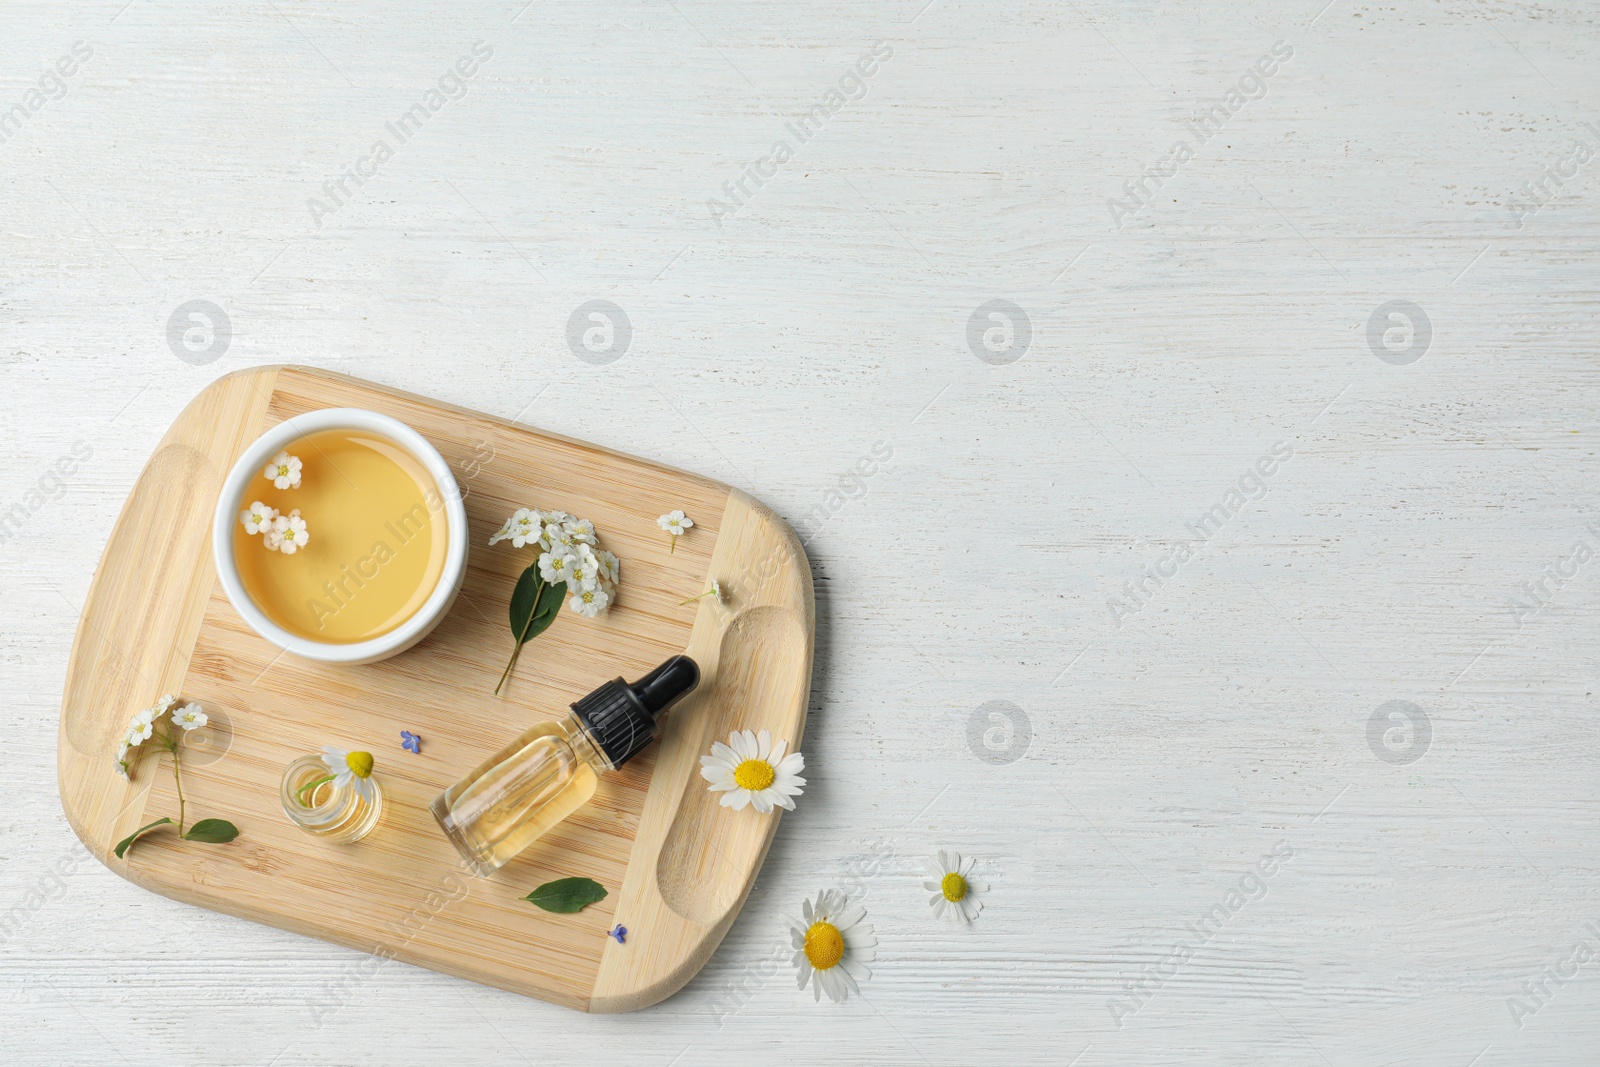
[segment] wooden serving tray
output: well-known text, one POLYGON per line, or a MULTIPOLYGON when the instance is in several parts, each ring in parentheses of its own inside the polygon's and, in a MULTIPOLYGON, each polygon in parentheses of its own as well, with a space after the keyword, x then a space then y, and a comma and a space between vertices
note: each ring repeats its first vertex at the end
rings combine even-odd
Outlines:
POLYGON ((141 474, 109 539, 78 627, 64 690, 57 761, 62 805, 77 835, 112 870, 159 894, 586 1011, 623 1012, 656 1003, 682 987, 708 959, 741 908, 778 824, 778 817, 723 809, 698 774, 700 755, 735 728, 766 729, 798 748, 807 713, 815 610, 809 568, 793 531, 758 502, 728 485, 339 374, 286 365, 236 372, 209 386, 178 417, 141 474), (243 448, 266 429, 301 412, 337 406, 365 407, 399 418, 436 445, 463 487, 472 541, 462 596, 430 636, 398 657, 366 666, 321 665, 281 653, 242 623, 215 578, 208 533, 220 483, 243 448), (702 683, 668 715, 660 742, 602 780, 593 800, 490 879, 468 875, 426 808, 437 794, 523 730, 618 674, 633 679, 685 649, 702 667, 702 683), (527 647, 500 697, 490 692, 510 652, 508 598, 532 551, 486 540, 519 506, 558 508, 594 520, 603 544, 622 559, 618 601, 596 621, 568 612, 527 647), (288 762, 327 743, 373 751, 386 800, 379 826, 354 846, 321 843, 293 827, 279 809, 279 779, 288 762), (115 752, 129 716, 168 691, 204 705, 212 720, 183 758, 188 817, 228 818, 242 831, 228 846, 181 842, 171 832, 155 832, 118 861, 112 846, 142 824, 178 812, 169 757, 145 756, 128 782, 114 772, 115 752), (520 899, 543 881, 590 876, 610 893, 576 914, 549 914, 520 899), (697 523, 672 552, 656 517, 682 507, 697 523), (729 600, 678 604, 702 591, 718 578, 729 600), (422 735, 420 756, 401 749, 402 728, 422 735), (629 930, 624 945, 606 935, 616 922, 629 930))

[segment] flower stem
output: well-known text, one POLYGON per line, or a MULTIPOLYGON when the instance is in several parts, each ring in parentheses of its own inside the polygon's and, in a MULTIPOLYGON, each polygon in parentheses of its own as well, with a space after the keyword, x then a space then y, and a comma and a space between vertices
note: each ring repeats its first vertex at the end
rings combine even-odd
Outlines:
POLYGON ((303 803, 305 803, 305 794, 309 791, 321 785, 334 780, 337 776, 333 774, 328 775, 315 780, 301 787, 296 794, 297 798, 303 803))
POLYGON ((185 831, 185 800, 182 787, 181 776, 181 756, 179 750, 179 741, 168 733, 167 740, 168 746, 173 756, 173 765, 176 789, 179 805, 178 833, 181 838, 185 831))
POLYGON ((519 657, 528 632, 538 611, 539 602, 545 583, 542 575, 536 584, 532 605, 527 620, 517 637, 513 652, 494 690, 494 694, 498 695, 519 657))

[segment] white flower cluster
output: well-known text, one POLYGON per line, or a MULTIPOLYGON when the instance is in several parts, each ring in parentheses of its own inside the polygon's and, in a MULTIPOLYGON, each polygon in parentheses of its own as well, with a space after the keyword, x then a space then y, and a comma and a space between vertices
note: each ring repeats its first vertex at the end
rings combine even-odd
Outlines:
POLYGON ((161 697, 154 706, 141 710, 131 718, 126 733, 118 751, 116 761, 118 773, 127 778, 130 751, 152 737, 157 719, 170 712, 170 723, 186 732, 206 725, 208 717, 199 705, 191 702, 178 707, 174 696, 169 694, 161 697))
POLYGON ((563 511, 542 512, 531 508, 521 508, 516 511, 490 540, 490 546, 508 538, 516 548, 534 545, 540 550, 538 564, 542 580, 548 584, 565 583, 571 595, 567 605, 584 617, 593 618, 608 607, 615 596, 615 588, 620 576, 620 562, 612 552, 598 549, 594 525, 590 520, 576 518, 563 511))
POLYGON ((307 544, 309 537, 305 520, 301 518, 299 509, 293 509, 286 515, 281 514, 275 509, 258 501, 240 513, 240 520, 249 535, 262 534, 264 547, 270 551, 277 551, 291 555, 307 544))

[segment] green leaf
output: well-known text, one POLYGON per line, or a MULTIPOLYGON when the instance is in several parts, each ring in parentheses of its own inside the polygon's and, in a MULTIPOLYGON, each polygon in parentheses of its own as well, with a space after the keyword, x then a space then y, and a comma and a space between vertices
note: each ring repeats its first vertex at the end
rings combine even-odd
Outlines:
POLYGON ((172 823, 171 818, 163 817, 137 830, 119 843, 114 850, 116 858, 121 859, 137 839, 158 826, 172 823))
POLYGON ((234 840, 239 834, 238 828, 226 820, 216 819, 205 819, 196 822, 184 836, 184 840, 208 843, 224 843, 234 840))
POLYGON ((553 622, 558 615, 566 594, 566 583, 544 583, 540 577, 537 562, 527 568, 519 579, 511 597, 509 616, 512 635, 518 646, 542 632, 553 622))
POLYGON ((571 877, 546 883, 527 895, 524 899, 547 911, 558 913, 574 913, 586 906, 604 899, 609 894, 600 884, 591 879, 583 877, 571 877))

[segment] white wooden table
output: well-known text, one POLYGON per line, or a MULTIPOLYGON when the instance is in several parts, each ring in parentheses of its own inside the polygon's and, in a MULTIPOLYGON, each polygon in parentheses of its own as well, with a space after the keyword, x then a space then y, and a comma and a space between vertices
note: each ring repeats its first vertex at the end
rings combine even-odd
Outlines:
POLYGON ((1600 993, 1600 925, 1597 800, 1600 495, 1594 486, 1600 37, 1594 5, 1136 2, 586 3, 170 5, 8 3, 0 14, 0 388, 5 816, 0 821, 0 1041, 13 1064, 857 1063, 1494 1065, 1594 1063, 1600 993), (701 471, 755 492, 807 536, 819 598, 807 794, 782 830, 743 915, 703 975, 669 1002, 627 1017, 590 1017, 163 900, 83 858, 55 800, 56 717, 75 619, 112 518, 168 421, 212 378, 278 360, 323 365, 701 471), (795 991, 780 916, 829 885, 859 896, 881 938, 874 979, 842 1007, 795 991), (943 846, 978 855, 989 907, 970 930, 932 920, 921 885, 923 856, 943 846), (870 478, 851 472, 877 446, 893 456, 870 478))

